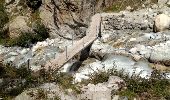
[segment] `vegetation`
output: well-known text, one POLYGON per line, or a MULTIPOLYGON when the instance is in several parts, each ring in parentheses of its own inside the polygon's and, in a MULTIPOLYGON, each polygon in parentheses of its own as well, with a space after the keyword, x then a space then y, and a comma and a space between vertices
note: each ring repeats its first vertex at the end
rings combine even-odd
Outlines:
MULTIPOLYGON (((11 99, 16 96, 23 92, 25 90, 30 88, 34 88, 41 85, 41 84, 51 82, 53 83, 54 82, 60 86, 65 90, 67 89, 71 89, 76 93, 80 93, 80 89, 76 85, 72 84, 73 78, 73 77, 67 74, 63 73, 61 73, 53 74, 52 71, 46 71, 42 66, 42 69, 38 72, 35 73, 31 71, 26 67, 28 66, 23 66, 19 68, 16 68, 10 64, 4 65, 1 62, 0 65, 0 79, 4 79, 3 80, 0 84, 0 97, 2 98, 6 98, 11 99)), ((41 99, 39 98, 45 98, 46 96, 46 95, 45 91, 41 89, 37 89, 37 94, 36 92, 35 98, 41 99)), ((30 92, 29 94, 30 96, 34 96, 34 93, 30 92)), ((60 100, 59 97, 56 97, 56 100, 60 100)))
POLYGON ((155 70, 153 71, 150 79, 141 78, 139 75, 134 75, 130 77, 127 75, 123 75, 123 71, 119 72, 115 70, 110 70, 112 71, 106 72, 96 73, 90 76, 92 77, 88 80, 86 80, 86 83, 90 83, 95 84, 105 82, 109 81, 108 80, 109 76, 113 75, 121 77, 125 82, 126 83, 126 87, 127 89, 116 92, 113 91, 113 95, 117 95, 126 96, 131 100, 135 98, 139 98, 143 100, 148 99, 153 99, 158 100, 163 98, 165 99, 170 99, 170 84, 169 80, 165 78, 165 75, 161 73, 157 70, 155 70))
POLYGON ((0 3, 0 31, 4 26, 8 21, 9 21, 7 13, 5 10, 5 8, 4 4, 5 0, 1 0, 0 3))
POLYGON ((49 35, 48 31, 44 25, 39 23, 37 23, 36 27, 33 29, 34 33, 29 32, 21 33, 22 34, 18 37, 13 39, 7 38, 3 39, 1 43, 6 46, 15 46, 28 47, 32 44, 36 43, 38 41, 42 41, 49 37, 49 35))
POLYGON ((28 6, 29 7, 33 10, 35 11, 36 10, 41 6, 42 2, 42 0, 26 0, 26 3, 28 6))
POLYGON ((4 4, 5 0, 1 0, 0 3, 0 43, 2 43, 4 38, 7 37, 7 30, 3 29, 3 28, 5 25, 9 20, 7 12, 6 13, 4 4))

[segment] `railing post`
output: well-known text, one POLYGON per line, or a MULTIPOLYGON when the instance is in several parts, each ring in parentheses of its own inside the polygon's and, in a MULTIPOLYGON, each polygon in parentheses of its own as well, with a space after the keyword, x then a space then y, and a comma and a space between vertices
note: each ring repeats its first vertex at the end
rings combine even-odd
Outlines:
POLYGON ((68 58, 67 50, 67 46, 65 46, 66 52, 66 60, 68 59, 67 56, 68 58))
POLYGON ((30 59, 29 58, 27 63, 28 65, 28 69, 30 72, 30 59))
POLYGON ((98 27, 96 25, 96 36, 98 39, 98 27))
POLYGON ((73 38, 74 38, 72 33, 72 46, 73 44, 73 38))
POLYGON ((83 39, 83 49, 84 47, 84 37, 83 39))

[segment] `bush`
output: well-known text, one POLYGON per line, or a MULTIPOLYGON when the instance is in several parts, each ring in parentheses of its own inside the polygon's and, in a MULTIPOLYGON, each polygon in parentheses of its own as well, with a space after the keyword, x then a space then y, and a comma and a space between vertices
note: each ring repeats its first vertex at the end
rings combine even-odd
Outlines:
POLYGON ((31 9, 35 11, 36 10, 41 6, 42 2, 42 0, 26 0, 26 2, 27 6, 31 8, 31 9))
POLYGON ((166 98, 170 96, 170 83, 168 79, 166 79, 164 74, 159 72, 158 70, 154 70, 151 75, 150 79, 141 78, 140 76, 136 75, 130 76, 132 77, 127 77, 127 74, 126 77, 121 77, 125 80, 127 89, 122 91, 119 91, 118 94, 123 96, 127 96, 129 99, 133 99, 134 97, 138 97, 144 99, 157 99, 166 98))
POLYGON ((1 30, 4 26, 9 20, 7 13, 5 10, 4 2, 6 1, 2 0, 0 2, 0 28, 1 30))
POLYGON ((4 2, 6 1, 2 0, 0 2, 0 43, 2 43, 4 38, 7 36, 7 30, 4 30, 3 28, 5 24, 9 22, 9 20, 7 12, 5 11, 4 2))
POLYGON ((166 79, 164 74, 157 70, 154 70, 151 75, 151 78, 149 79, 142 78, 138 75, 132 75, 130 78, 128 74, 124 75, 123 73, 125 73, 122 71, 110 70, 107 72, 97 72, 89 76, 91 77, 87 80, 82 81, 82 83, 87 85, 89 83, 96 84, 106 82, 108 81, 109 77, 110 76, 115 75, 113 76, 118 76, 124 80, 127 88, 116 92, 114 90, 112 94, 113 95, 127 96, 130 100, 135 98, 139 98, 143 100, 148 99, 153 99, 158 100, 162 98, 170 98, 170 83, 168 79, 166 79))
POLYGON ((8 39, 6 43, 5 42, 5 46, 15 46, 28 47, 35 43, 39 41, 42 41, 49 37, 49 35, 48 31, 43 24, 37 24, 37 26, 34 30, 34 33, 24 32, 26 33, 21 33, 21 34, 18 38, 12 39, 8 39))

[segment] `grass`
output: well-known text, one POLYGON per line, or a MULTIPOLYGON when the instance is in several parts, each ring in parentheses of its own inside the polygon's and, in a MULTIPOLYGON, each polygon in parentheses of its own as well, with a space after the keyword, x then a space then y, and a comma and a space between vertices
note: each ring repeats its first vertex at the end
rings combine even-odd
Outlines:
MULTIPOLYGON (((72 89, 75 94, 75 95, 81 93, 80 86, 81 85, 77 84, 73 84, 73 79, 72 75, 65 73, 53 73, 53 71, 46 71, 46 70, 42 68, 39 72, 35 73, 34 73, 29 70, 28 70, 26 66, 17 69, 9 64, 5 65, 4 66, 1 62, 0 65, 0 78, 3 78, 3 83, 0 89, 0 96, 4 98, 12 98, 16 96, 25 90, 29 88, 34 88, 44 83, 47 83, 54 82, 60 86, 67 93, 66 89, 72 89), (8 89, 9 86, 16 86, 16 87, 9 90, 8 89), (25 80, 24 84, 21 80, 25 80)), ((126 84, 125 86, 117 91, 112 91, 112 95, 116 95, 125 96, 129 99, 131 100, 135 98, 139 99, 156 99, 154 100, 163 99, 169 99, 170 97, 170 82, 165 77, 165 75, 156 70, 153 71, 150 79, 146 79, 142 78, 138 75, 134 75, 130 77, 128 75, 124 75, 122 71, 111 70, 107 72, 105 72, 95 73, 91 75, 90 79, 86 80, 79 84, 81 84, 82 85, 86 85, 89 83, 96 84, 100 83, 107 82, 110 76, 115 75, 113 76, 118 76, 124 80, 126 84)), ((40 89, 37 93, 36 98, 45 98, 46 96, 44 91, 40 89)))
POLYGON ((129 97, 127 98, 131 100, 135 98, 146 99, 153 99, 157 100, 159 99, 166 98, 164 99, 170 98, 170 83, 168 79, 166 79, 164 74, 160 73, 160 71, 156 70, 153 71, 150 79, 146 79, 142 78, 138 75, 134 75, 130 77, 127 75, 123 75, 123 71, 119 72, 115 70, 112 70, 108 72, 103 72, 92 74, 94 75, 90 75, 90 79, 82 81, 87 85, 89 83, 96 84, 100 83, 107 82, 109 78, 109 76, 114 75, 114 76, 118 76, 124 80, 126 84, 126 89, 122 89, 122 90, 115 92, 116 91, 111 92, 114 93, 111 95, 117 95, 124 96, 129 97))

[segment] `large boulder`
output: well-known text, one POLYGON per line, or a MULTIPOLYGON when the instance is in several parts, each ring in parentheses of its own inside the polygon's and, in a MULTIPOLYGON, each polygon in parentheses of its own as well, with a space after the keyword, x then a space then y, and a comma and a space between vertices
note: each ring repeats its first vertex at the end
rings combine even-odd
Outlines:
POLYGON ((28 18, 24 16, 17 16, 16 18, 9 23, 9 34, 10 38, 15 38, 21 35, 22 32, 30 32, 31 30, 32 29, 28 26, 26 20, 27 22, 28 18))
POLYGON ((155 18, 154 23, 154 32, 158 32, 167 30, 168 28, 169 30, 170 22, 170 17, 169 16, 164 14, 159 14, 161 15, 157 15, 155 18))

